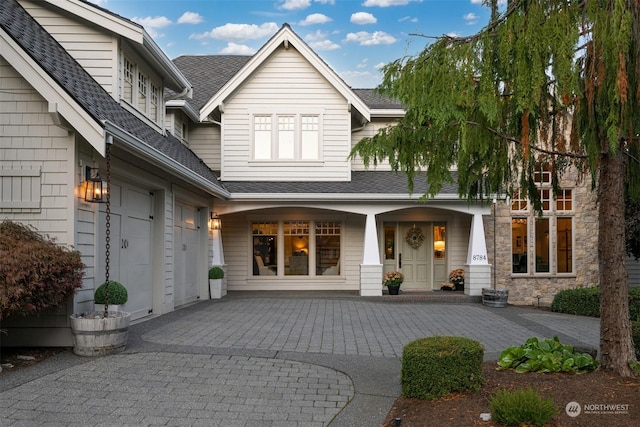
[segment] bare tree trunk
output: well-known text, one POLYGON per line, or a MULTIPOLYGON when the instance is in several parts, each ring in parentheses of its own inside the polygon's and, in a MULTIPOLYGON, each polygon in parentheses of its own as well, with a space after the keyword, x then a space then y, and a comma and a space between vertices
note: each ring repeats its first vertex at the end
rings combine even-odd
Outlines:
POLYGON ((599 228, 598 242, 599 270, 601 305, 600 357, 601 369, 614 372, 622 376, 632 376, 633 372, 628 363, 635 360, 635 353, 631 337, 628 296, 628 278, 626 269, 624 199, 624 159, 621 149, 616 155, 605 153, 600 156, 598 187, 598 206, 599 228))

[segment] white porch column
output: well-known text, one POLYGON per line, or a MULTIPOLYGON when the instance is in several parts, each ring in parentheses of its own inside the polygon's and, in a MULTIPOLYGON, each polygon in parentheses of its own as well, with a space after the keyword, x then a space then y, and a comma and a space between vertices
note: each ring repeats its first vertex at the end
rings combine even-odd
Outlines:
POLYGON ((465 267, 465 294, 475 296, 482 295, 482 289, 491 287, 491 266, 488 262, 483 220, 481 213, 475 213, 472 220, 468 251, 467 259, 467 263, 465 267))
POLYGON ((369 213, 366 218, 364 242, 363 255, 363 261, 361 265, 360 278, 360 296, 382 296, 382 273, 383 267, 380 260, 378 242, 375 213, 369 213))
POLYGON ((212 234, 212 266, 217 266, 222 267, 225 273, 225 276, 222 280, 222 290, 221 295, 224 296, 227 294, 227 279, 226 274, 227 274, 222 242, 221 229, 214 229, 216 230, 211 230, 212 234))

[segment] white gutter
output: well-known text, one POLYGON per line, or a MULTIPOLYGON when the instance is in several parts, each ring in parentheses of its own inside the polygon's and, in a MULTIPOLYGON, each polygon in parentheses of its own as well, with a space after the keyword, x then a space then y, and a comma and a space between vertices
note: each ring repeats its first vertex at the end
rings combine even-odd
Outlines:
POLYGON ((108 121, 104 121, 105 133, 112 135, 115 138, 124 143, 125 147, 130 149, 143 158, 184 179, 208 193, 225 199, 231 197, 229 192, 214 185, 209 181, 195 172, 167 156, 158 150, 150 146, 140 139, 132 135, 116 125, 108 121))
POLYGON ((172 99, 175 97, 170 97, 168 101, 165 102, 165 106, 168 108, 177 108, 183 110, 189 118, 197 124, 199 120, 199 114, 190 104, 184 100, 172 99))
POLYGON ((170 60, 156 43, 142 27, 143 37, 143 46, 148 50, 150 54, 159 65, 159 66, 168 71, 169 76, 173 77, 173 83, 181 93, 175 97, 181 97, 185 96, 191 99, 192 97, 192 85, 174 63, 170 60))

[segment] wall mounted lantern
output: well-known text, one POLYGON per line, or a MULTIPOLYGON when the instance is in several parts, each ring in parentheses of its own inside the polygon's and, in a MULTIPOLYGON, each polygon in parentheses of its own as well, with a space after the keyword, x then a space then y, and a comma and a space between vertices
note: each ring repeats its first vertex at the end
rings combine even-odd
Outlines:
POLYGON ((210 229, 213 230, 220 230, 222 227, 221 221, 219 217, 216 212, 211 212, 210 217, 210 229))
POLYGON ((91 168, 90 166, 86 166, 85 173, 85 190, 84 201, 92 203, 106 203, 108 187, 106 181, 102 179, 97 168, 91 168))

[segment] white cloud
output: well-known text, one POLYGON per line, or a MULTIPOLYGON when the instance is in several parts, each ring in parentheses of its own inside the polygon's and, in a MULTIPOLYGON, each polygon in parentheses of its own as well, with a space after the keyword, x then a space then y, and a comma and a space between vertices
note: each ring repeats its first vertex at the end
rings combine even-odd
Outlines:
POLYGON ((365 12, 356 12, 351 15, 350 22, 354 23, 359 25, 372 24, 377 22, 377 19, 372 14, 365 12))
POLYGON ((315 0, 313 1, 321 4, 324 4, 335 5, 335 0, 315 0))
POLYGON ((477 15, 473 13, 468 13, 464 15, 463 18, 467 23, 469 25, 474 25, 478 20, 478 15, 477 15))
POLYGON ((359 69, 366 68, 368 65, 368 61, 367 59, 363 59, 356 67, 359 69))
POLYGON ((399 19, 398 22, 410 21, 410 22, 414 23, 418 22, 418 18, 409 16, 405 16, 405 17, 399 19))
POLYGON ((142 25, 147 32, 151 37, 155 39, 165 36, 157 31, 157 30, 168 26, 172 24, 171 20, 163 16, 158 16, 156 17, 147 17, 143 18, 135 17, 131 19, 132 21, 142 25))
POLYGON ((373 67, 377 70, 379 70, 383 68, 386 64, 387 63, 381 62, 377 64, 373 67))
POLYGON ((383 7, 398 6, 407 5, 408 3, 416 1, 420 2, 423 0, 365 0, 362 6, 367 7, 383 7))
POLYGON ((373 33, 366 32, 362 31, 363 32, 352 33, 348 33, 344 41, 347 42, 355 42, 363 46, 386 45, 392 44, 398 41, 397 39, 390 35, 386 33, 381 31, 377 31, 373 33))
POLYGON ((368 71, 345 71, 338 73, 345 82, 352 87, 357 88, 373 88, 378 86, 381 82, 381 73, 372 73, 368 71))
POLYGON ((203 17, 197 13, 188 11, 187 10, 177 21, 178 24, 198 24, 203 22, 203 17))
POLYGON ((328 22, 332 21, 332 19, 323 14, 318 13, 314 13, 307 16, 304 20, 299 22, 299 25, 304 26, 320 24, 324 24, 328 22))
POLYGON ((93 3, 99 6, 103 6, 109 1, 107 0, 92 0, 93 3))
POLYGON ((307 34, 304 38, 307 43, 313 50, 320 51, 327 51, 339 49, 341 46, 333 42, 328 39, 328 33, 317 30, 316 32, 307 34))
POLYGON ((280 6, 281 9, 288 10, 299 10, 308 8, 311 4, 310 0, 284 0, 282 4, 280 6))
POLYGON ((229 42, 226 47, 221 50, 220 53, 223 54, 249 55, 253 55, 256 51, 256 50, 248 46, 231 42, 229 42))
POLYGON ((172 22, 167 18, 163 16, 158 16, 156 17, 148 17, 142 18, 136 17, 132 18, 132 21, 137 23, 148 29, 150 28, 155 29, 163 28, 169 26, 172 22))
POLYGON ((279 28, 277 24, 273 22, 268 22, 259 26, 254 24, 238 24, 228 23, 222 26, 215 28, 209 32, 198 34, 193 34, 188 38, 199 40, 207 38, 212 38, 221 40, 237 42, 268 37, 274 34, 279 28))

